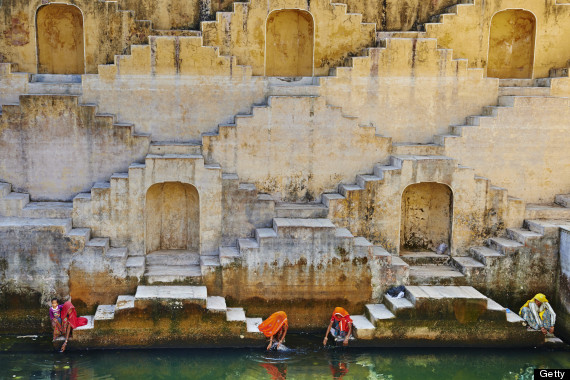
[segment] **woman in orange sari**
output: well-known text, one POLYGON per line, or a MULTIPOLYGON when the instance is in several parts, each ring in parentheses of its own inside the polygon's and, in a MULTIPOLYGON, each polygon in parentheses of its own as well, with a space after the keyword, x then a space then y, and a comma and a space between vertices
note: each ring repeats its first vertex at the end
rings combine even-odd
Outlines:
POLYGON ((66 333, 65 341, 62 346, 60 352, 64 352, 66 348, 71 330, 76 328, 87 324, 88 320, 82 317, 78 317, 74 306, 72 305, 71 301, 68 301, 63 304, 61 311, 61 317, 62 321, 61 324, 63 329, 66 333))
POLYGON ((272 348, 274 336, 278 342, 275 348, 277 350, 284 340, 287 333, 288 327, 287 317, 286 313, 282 311, 279 311, 273 314, 259 325, 258 328, 264 335, 270 339, 267 349, 268 351, 272 348))
POLYGON ((347 346, 352 332, 352 320, 349 314, 344 308, 340 307, 336 307, 333 312, 332 316, 323 341, 323 345, 327 344, 329 331, 336 340, 342 340, 344 346, 347 346))

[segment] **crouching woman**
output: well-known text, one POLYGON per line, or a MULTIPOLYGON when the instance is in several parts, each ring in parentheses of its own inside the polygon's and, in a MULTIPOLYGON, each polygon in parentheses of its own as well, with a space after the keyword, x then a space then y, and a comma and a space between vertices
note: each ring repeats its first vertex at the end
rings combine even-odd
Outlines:
POLYGON ((275 348, 276 350, 283 342, 287 333, 288 327, 287 316, 284 311, 279 311, 274 313, 268 318, 259 325, 258 328, 264 335, 270 339, 267 350, 271 349, 274 343, 274 338, 276 343, 275 348))
POLYGON ((527 301, 520 310, 519 314, 528 324, 533 330, 541 330, 545 335, 548 333, 554 334, 554 327, 556 319, 556 315, 544 294, 538 292, 532 299, 527 301))

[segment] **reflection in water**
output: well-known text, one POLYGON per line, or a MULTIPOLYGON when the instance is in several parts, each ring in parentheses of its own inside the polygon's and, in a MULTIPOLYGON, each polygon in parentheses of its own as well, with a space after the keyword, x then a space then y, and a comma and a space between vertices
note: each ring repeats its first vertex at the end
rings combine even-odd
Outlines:
POLYGON ((570 356, 568 351, 560 350, 554 351, 542 349, 527 350, 505 349, 397 349, 322 348, 319 337, 293 335, 287 339, 290 351, 266 352, 262 346, 255 349, 106 350, 94 350, 61 354, 51 351, 50 338, 27 341, 0 337, 0 379, 135 379, 269 379, 273 380, 322 379, 344 379, 405 380, 409 379, 436 380, 444 379, 459 380, 471 379, 532 380, 534 368, 570 368, 570 356))

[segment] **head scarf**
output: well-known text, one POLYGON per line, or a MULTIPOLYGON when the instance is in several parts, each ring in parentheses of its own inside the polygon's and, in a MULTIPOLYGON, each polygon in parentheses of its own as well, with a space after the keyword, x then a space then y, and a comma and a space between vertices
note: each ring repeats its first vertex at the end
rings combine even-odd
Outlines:
POLYGON ((338 321, 339 325, 339 330, 342 331, 348 331, 348 323, 351 323, 352 321, 349 314, 344 308, 340 307, 336 307, 333 312, 331 319, 331 321, 338 321))
POLYGON ((286 313, 283 311, 279 311, 273 314, 259 325, 258 328, 266 337, 270 337, 274 335, 284 326, 288 326, 287 317, 286 313))
MULTIPOLYGON (((537 300, 542 303, 548 303, 548 301, 545 295, 541 293, 537 293, 533 298, 529 300, 521 307, 519 311, 519 315, 521 315, 522 311, 523 308, 528 307, 528 305, 536 300, 537 300)), ((541 314, 541 319, 542 317, 542 312, 541 314)))

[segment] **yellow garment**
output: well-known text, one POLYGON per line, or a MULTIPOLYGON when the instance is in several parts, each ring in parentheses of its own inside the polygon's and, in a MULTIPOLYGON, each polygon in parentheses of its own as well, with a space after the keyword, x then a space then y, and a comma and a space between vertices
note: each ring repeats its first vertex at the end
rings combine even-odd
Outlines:
MULTIPOLYGON (((529 300, 521 307, 519 311, 519 315, 521 315, 522 311, 522 310, 524 307, 528 307, 530 303, 535 301, 536 300, 537 300, 542 303, 548 303, 548 301, 545 295, 541 293, 537 293, 533 298, 529 300)), ((541 319, 543 319, 544 309, 539 315, 541 319)))

